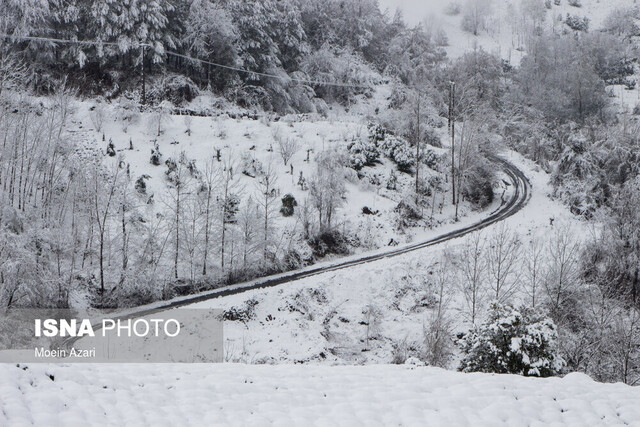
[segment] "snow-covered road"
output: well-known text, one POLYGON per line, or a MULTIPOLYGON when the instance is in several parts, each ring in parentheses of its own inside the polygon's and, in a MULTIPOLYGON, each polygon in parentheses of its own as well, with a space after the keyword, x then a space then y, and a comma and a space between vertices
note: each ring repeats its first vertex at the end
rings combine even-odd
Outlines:
POLYGON ((511 217, 525 207, 531 196, 531 185, 526 175, 512 163, 498 156, 492 156, 492 160, 503 172, 510 181, 510 187, 508 195, 499 208, 478 222, 458 228, 422 242, 397 247, 391 250, 383 249, 366 254, 362 254, 329 262, 320 263, 303 269, 258 279, 252 281, 220 288, 195 295, 177 298, 167 301, 162 301, 122 312, 122 317, 141 317, 161 311, 182 307, 214 299, 237 294, 252 290, 271 287, 334 271, 348 268, 401 255, 421 249, 441 244, 464 236, 487 227, 511 217))

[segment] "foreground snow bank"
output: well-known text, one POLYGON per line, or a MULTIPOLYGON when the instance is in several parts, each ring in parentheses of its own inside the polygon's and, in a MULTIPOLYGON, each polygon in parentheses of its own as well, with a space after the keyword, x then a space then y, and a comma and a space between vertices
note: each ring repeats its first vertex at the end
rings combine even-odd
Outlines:
POLYGON ((464 374, 433 368, 387 365, 370 366, 252 365, 219 364, 215 365, 31 365, 27 367, 0 365, 0 425, 217 425, 426 425, 554 425, 635 424, 640 420, 640 389, 618 384, 599 384, 580 374, 572 374, 564 378, 539 379, 506 375, 464 374))

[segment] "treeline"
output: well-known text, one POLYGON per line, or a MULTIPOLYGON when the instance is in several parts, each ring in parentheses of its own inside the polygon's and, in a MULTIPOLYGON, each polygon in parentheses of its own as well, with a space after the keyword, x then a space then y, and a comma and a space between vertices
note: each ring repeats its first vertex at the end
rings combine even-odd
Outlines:
POLYGON ((51 0, 46 2, 26 1, 7 1, 0 4, 0 36, 3 57, 13 56, 28 66, 30 86, 40 93, 51 92, 62 79, 74 84, 83 94, 115 97, 124 94, 142 99, 143 74, 150 79, 147 97, 152 101, 166 99, 168 90, 180 97, 190 97, 197 88, 209 88, 246 107, 285 112, 313 112, 327 108, 323 101, 348 103, 356 94, 367 94, 382 73, 402 79, 411 72, 412 61, 417 57, 428 57, 431 62, 442 61, 444 54, 421 28, 407 28, 399 14, 392 18, 382 13, 376 0, 341 1, 336 0, 144 0, 123 3, 105 0, 51 0), (278 76, 274 78, 214 66, 190 60, 185 55, 225 66, 278 76), (297 83, 292 79, 339 83, 347 86, 326 86, 315 83, 297 83), (54 40, 96 41, 92 44, 60 42, 54 40), (26 36, 52 39, 40 41, 20 39, 26 36))

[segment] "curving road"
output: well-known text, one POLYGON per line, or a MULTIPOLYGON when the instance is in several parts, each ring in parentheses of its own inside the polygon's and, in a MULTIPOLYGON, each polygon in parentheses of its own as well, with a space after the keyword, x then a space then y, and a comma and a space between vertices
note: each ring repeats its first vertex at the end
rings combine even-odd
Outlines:
POLYGON ((163 311, 230 295, 238 294, 254 289, 271 287, 291 282, 332 271, 341 270, 355 266, 401 255, 406 253, 433 246, 458 238, 496 223, 514 215, 526 205, 530 196, 531 186, 527 178, 522 171, 507 161, 497 156, 490 156, 490 160, 497 164, 508 177, 513 187, 512 196, 495 211, 481 221, 466 227, 440 235, 430 240, 371 255, 363 255, 354 259, 344 260, 333 263, 266 277, 245 283, 232 285, 199 294, 156 303, 134 309, 119 318, 135 318, 163 311))
MULTIPOLYGON (((446 233, 426 241, 379 253, 357 257, 346 260, 338 260, 329 264, 308 267, 304 269, 262 278, 244 283, 232 285, 190 296, 182 297, 167 301, 158 302, 124 311, 117 315, 108 317, 115 319, 128 319, 147 316, 156 313, 226 296, 238 294, 255 289, 271 287, 326 273, 401 255, 406 253, 433 246, 461 237, 489 226, 512 216, 522 209, 529 200, 531 192, 531 185, 524 173, 506 160, 497 156, 487 156, 490 160, 500 167, 510 180, 513 190, 510 198, 487 217, 476 223, 466 227, 446 233)), ((62 342, 62 346, 72 346, 79 338, 71 337, 62 342)), ((93 330, 101 329, 101 323, 96 323, 93 330)))

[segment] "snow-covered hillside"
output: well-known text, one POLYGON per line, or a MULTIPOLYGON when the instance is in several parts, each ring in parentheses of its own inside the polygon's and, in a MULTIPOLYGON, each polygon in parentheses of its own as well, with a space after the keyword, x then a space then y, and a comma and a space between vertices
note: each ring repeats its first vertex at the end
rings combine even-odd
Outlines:
POLYGON ((253 425, 306 426, 367 426, 390 425, 415 426, 551 426, 640 425, 640 389, 618 384, 597 384, 583 374, 571 374, 564 378, 536 379, 508 375, 462 374, 429 367, 384 365, 364 367, 258 366, 229 364, 219 365, 167 365, 80 365, 72 366, 34 365, 24 366, 0 365, 0 424, 13 426, 42 425, 106 426, 135 425, 171 426, 180 425, 241 426, 253 425))
MULTIPOLYGON (((225 321, 225 359, 232 362, 263 363, 321 363, 325 364, 366 363, 389 363, 420 355, 424 348, 425 329, 432 318, 437 301, 439 281, 446 282, 445 298, 448 312, 454 320, 453 332, 465 332, 470 326, 466 304, 459 286, 462 279, 453 277, 450 273, 460 268, 464 239, 457 239, 444 246, 440 245, 389 259, 328 273, 269 289, 260 289, 196 304, 192 308, 217 308, 238 313, 236 321, 225 321), (446 250, 459 264, 442 266, 442 253, 446 250), (452 271, 442 272, 443 268, 452 271)), ((549 199, 548 175, 535 167, 532 163, 512 154, 510 160, 526 171, 533 186, 532 199, 524 210, 506 221, 508 226, 519 234, 526 248, 533 240, 551 236, 560 225, 579 230, 583 225, 560 204, 549 199)), ((432 232, 430 236, 464 226, 471 218, 432 232)), ((489 238, 498 226, 494 226, 482 232, 483 239, 489 238)), ((516 296, 519 301, 527 300, 526 290, 522 289, 516 296)), ((449 366, 456 364, 454 359, 449 366)))
POLYGON ((517 66, 526 49, 526 30, 535 24, 555 32, 561 32, 568 28, 563 22, 568 15, 589 19, 589 30, 594 31, 601 29, 606 19, 613 10, 638 7, 635 0, 617 0, 613 1, 595 0, 581 0, 577 1, 563 0, 504 0, 438 1, 385 0, 381 2, 382 7, 392 12, 399 8, 410 23, 416 24, 422 22, 432 35, 436 36, 439 32, 444 32, 447 37, 446 50, 449 56, 454 58, 472 50, 479 48, 498 55, 517 66), (464 30, 462 24, 465 12, 477 7, 479 26, 477 34, 464 30))

